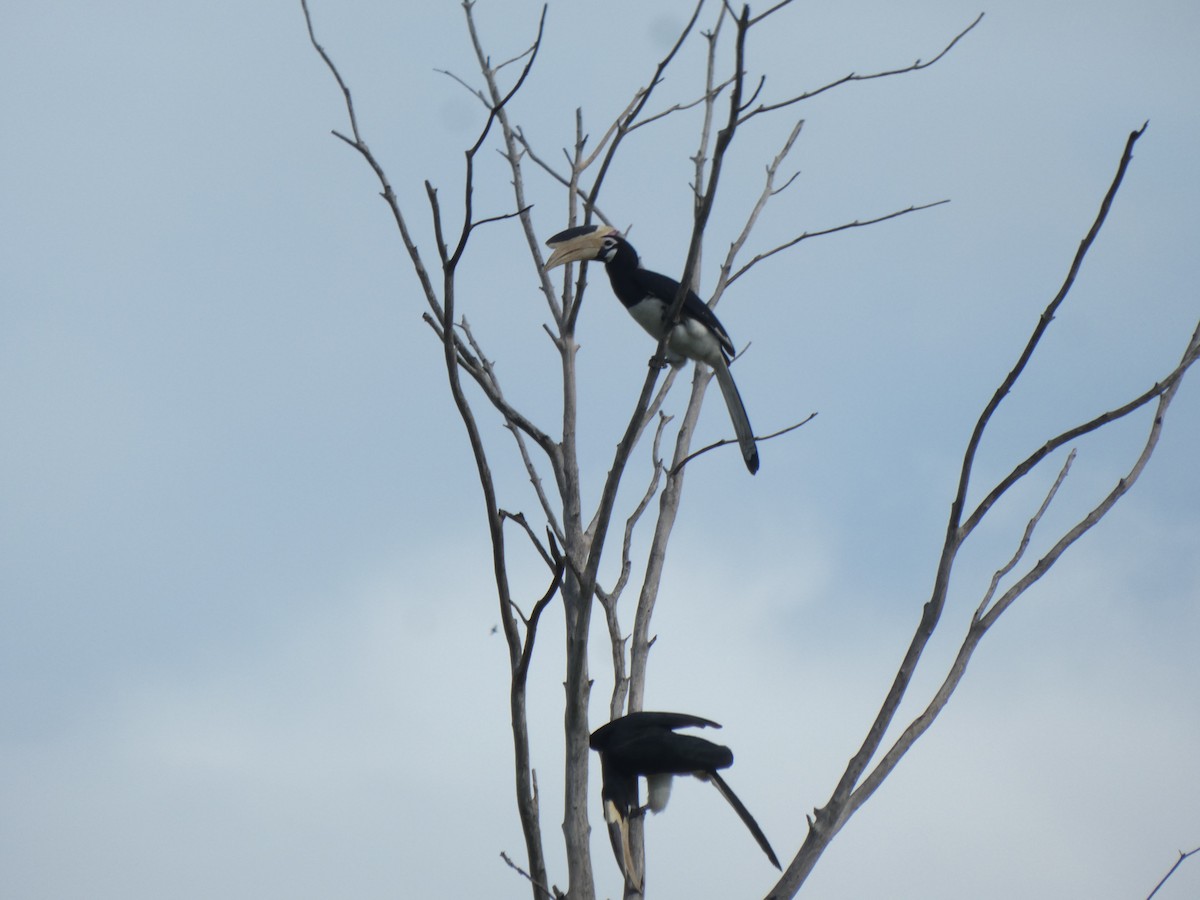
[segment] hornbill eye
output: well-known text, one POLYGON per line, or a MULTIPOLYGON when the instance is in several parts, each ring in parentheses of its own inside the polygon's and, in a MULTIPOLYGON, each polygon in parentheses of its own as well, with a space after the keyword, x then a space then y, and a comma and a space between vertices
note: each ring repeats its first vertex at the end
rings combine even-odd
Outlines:
POLYGON ((610 261, 617 250, 618 244, 618 239, 611 235, 604 238, 599 256, 605 261, 610 261))

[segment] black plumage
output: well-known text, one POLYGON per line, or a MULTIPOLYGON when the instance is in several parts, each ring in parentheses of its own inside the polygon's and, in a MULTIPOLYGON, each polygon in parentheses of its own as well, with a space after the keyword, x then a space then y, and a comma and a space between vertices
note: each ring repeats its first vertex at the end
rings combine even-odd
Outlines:
POLYGON ((673 776, 690 775, 712 783, 732 806, 774 866, 781 867, 765 835, 747 809, 717 771, 732 766, 733 754, 729 748, 693 735, 675 733, 677 729, 691 727, 721 727, 716 722, 687 714, 664 712, 635 712, 612 721, 592 733, 589 746, 600 754, 602 781, 602 802, 615 854, 630 883, 641 890, 641 872, 636 872, 630 853, 628 826, 630 817, 644 814, 647 809, 657 813, 666 807, 673 776), (639 805, 638 777, 646 777, 648 784, 646 806, 639 805))
MULTIPOLYGON (((546 242, 554 250, 546 264, 547 269, 570 262, 586 260, 603 261, 614 293, 637 322, 658 341, 668 330, 668 316, 679 289, 679 282, 667 276, 643 268, 636 250, 619 232, 608 226, 587 225, 569 229, 555 235, 546 242)), ((677 324, 672 328, 666 347, 667 361, 677 368, 688 359, 704 362, 712 368, 726 404, 747 468, 753 475, 760 465, 754 435, 744 405, 729 369, 729 363, 735 354, 732 340, 711 309, 693 291, 687 290, 677 324)))

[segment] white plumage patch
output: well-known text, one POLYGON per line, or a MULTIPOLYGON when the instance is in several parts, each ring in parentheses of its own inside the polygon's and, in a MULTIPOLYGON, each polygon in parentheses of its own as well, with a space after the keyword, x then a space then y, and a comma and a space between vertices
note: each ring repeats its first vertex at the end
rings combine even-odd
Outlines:
POLYGON ((667 805, 671 791, 673 776, 669 774, 663 775, 653 775, 647 776, 648 791, 647 802, 649 809, 655 813, 661 812, 667 805))
MULTIPOLYGON (((693 319, 685 319, 673 329, 667 348, 668 361, 675 367, 681 366, 686 359, 700 360, 714 366, 718 357, 723 359, 721 345, 716 336, 703 324, 693 319)), ((664 334, 666 317, 670 306, 656 298, 647 298, 627 310, 637 323, 655 339, 660 340, 664 334)))

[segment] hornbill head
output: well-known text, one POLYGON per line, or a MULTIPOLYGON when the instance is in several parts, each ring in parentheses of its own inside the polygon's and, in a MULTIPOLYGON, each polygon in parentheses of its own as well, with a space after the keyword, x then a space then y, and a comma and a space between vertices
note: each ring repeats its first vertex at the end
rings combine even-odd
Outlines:
POLYGON ((779 868, 779 863, 765 835, 749 812, 716 771, 732 765, 733 755, 729 748, 695 736, 676 733, 676 729, 690 727, 721 727, 713 721, 685 714, 664 712, 636 712, 612 721, 592 733, 589 745, 600 754, 604 812, 615 854, 629 882, 640 892, 643 880, 633 861, 629 841, 629 819, 650 810, 657 813, 666 807, 673 775, 690 775, 712 783, 734 808, 772 863, 779 868), (648 802, 644 807, 638 804, 638 777, 646 777, 648 784, 648 802))
POLYGON ((620 232, 610 226, 593 224, 575 227, 563 231, 548 239, 545 244, 554 251, 544 264, 546 269, 577 261, 608 261, 622 239, 620 232))

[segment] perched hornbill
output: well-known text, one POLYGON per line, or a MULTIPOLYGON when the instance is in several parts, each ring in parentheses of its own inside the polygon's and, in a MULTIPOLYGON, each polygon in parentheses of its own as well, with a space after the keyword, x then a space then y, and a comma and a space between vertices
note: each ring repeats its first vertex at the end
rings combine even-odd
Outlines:
POLYGON ((750 813, 717 772, 732 765, 733 755, 729 748, 695 736, 675 733, 675 729, 690 727, 722 727, 715 722, 686 714, 666 712, 635 712, 609 722, 591 734, 589 746, 600 754, 602 781, 601 797, 614 851, 629 882, 640 892, 642 885, 641 873, 635 871, 630 854, 628 825, 630 817, 644 814, 647 809, 657 813, 667 806, 673 775, 691 775, 711 782, 734 808, 774 866, 781 867, 765 835, 750 813), (638 776, 647 777, 647 805, 639 806, 638 776))
MULTIPOLYGON (((638 323, 657 340, 661 340, 668 326, 667 315, 678 291, 679 282, 664 275, 642 268, 637 252, 616 229, 608 226, 587 225, 565 230, 552 237, 545 243, 554 250, 545 265, 547 269, 574 261, 603 261, 614 293, 638 323)), ((731 339, 711 309, 690 289, 683 302, 679 322, 674 328, 666 345, 667 361, 677 369, 687 359, 703 361, 713 369, 729 412, 747 468, 753 475, 760 465, 752 428, 728 365, 735 351, 731 339)))

